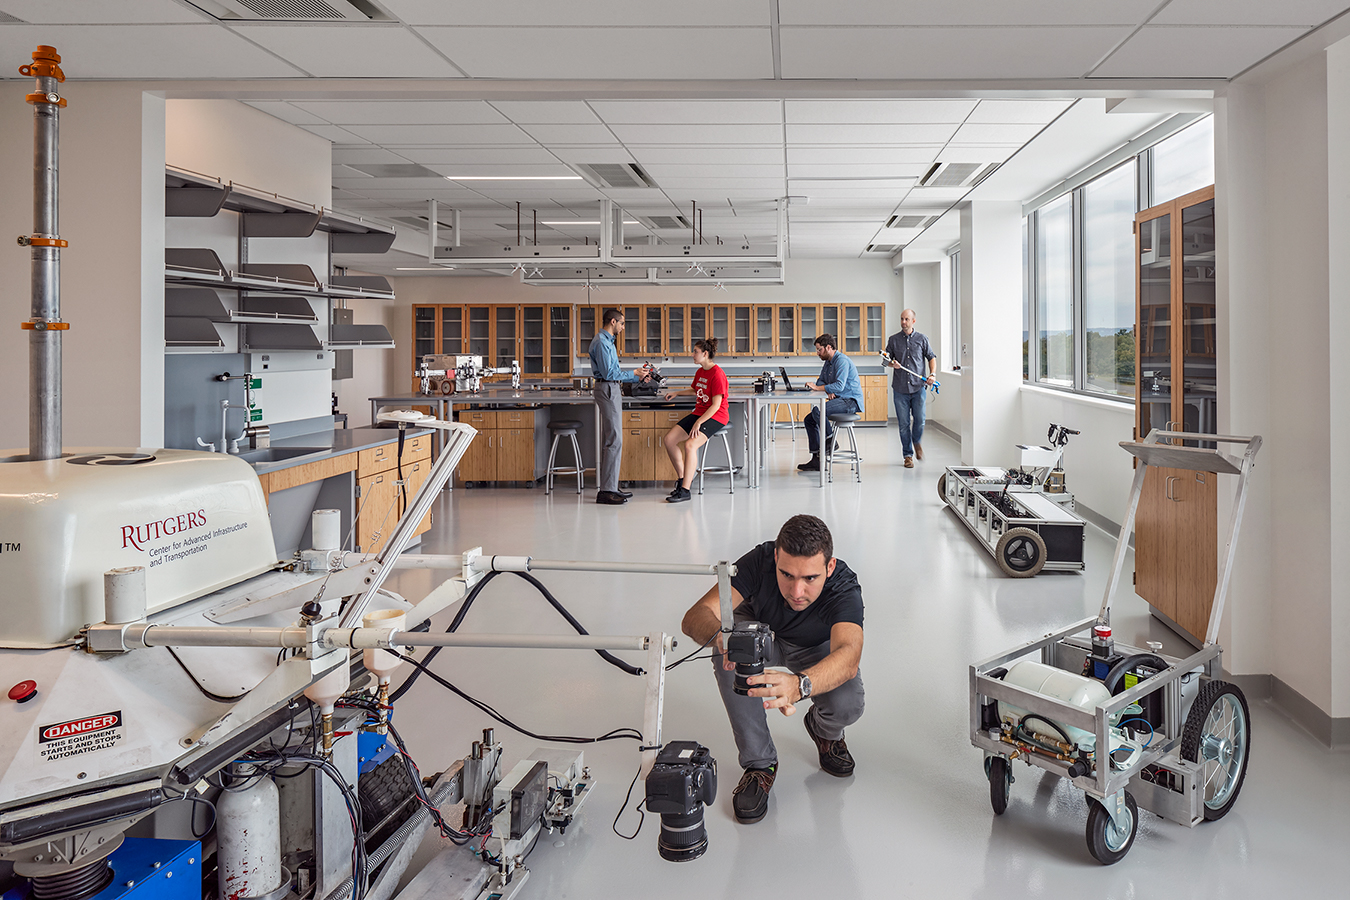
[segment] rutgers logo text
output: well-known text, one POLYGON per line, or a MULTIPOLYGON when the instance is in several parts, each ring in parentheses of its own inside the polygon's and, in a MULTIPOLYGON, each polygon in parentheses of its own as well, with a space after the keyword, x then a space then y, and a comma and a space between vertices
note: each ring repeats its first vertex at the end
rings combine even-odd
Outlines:
POLYGON ((140 525, 124 525, 121 529, 123 549, 133 545, 137 550, 143 550, 143 543, 161 539, 206 525, 207 517, 203 509, 155 521, 140 525))

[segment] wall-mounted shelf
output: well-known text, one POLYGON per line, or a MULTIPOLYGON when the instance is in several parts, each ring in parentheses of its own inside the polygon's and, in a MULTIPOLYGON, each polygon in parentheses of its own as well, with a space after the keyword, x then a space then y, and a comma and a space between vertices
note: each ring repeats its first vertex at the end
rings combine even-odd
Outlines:
POLYGON ((224 344, 210 319, 193 317, 165 316, 165 344, 169 347, 215 350, 222 349, 224 344))
POLYGON ((291 350, 310 351, 321 351, 325 349, 311 326, 298 324, 249 324, 240 339, 246 351, 268 350, 273 351, 291 350))
POLYGON ((393 349, 395 345, 392 336, 384 325, 363 325, 343 324, 335 322, 330 325, 330 337, 325 346, 329 350, 346 349, 393 349))

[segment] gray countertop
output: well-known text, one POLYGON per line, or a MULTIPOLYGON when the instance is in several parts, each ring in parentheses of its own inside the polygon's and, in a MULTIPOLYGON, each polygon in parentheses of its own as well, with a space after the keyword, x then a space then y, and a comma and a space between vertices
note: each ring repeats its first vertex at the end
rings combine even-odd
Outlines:
MULTIPOLYGON (((271 441, 271 448, 283 451, 312 450, 308 453, 303 453, 283 459, 267 459, 250 463, 258 474, 264 474, 394 442, 398 440, 398 430, 394 428, 361 427, 353 429, 333 429, 271 441)), ((432 433, 427 429, 409 428, 406 434, 410 437, 432 433)), ((248 462, 249 451, 240 456, 248 462)))

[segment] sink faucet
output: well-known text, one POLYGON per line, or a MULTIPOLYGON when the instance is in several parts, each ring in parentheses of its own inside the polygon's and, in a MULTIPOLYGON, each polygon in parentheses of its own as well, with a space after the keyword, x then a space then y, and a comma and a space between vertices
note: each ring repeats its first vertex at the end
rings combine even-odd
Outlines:
POLYGON ((226 400, 220 400, 222 418, 221 439, 219 452, 226 453, 239 453, 238 441, 245 435, 242 429, 239 436, 233 439, 229 439, 227 422, 228 410, 233 408, 247 410, 247 406, 243 404, 234 404, 226 400))

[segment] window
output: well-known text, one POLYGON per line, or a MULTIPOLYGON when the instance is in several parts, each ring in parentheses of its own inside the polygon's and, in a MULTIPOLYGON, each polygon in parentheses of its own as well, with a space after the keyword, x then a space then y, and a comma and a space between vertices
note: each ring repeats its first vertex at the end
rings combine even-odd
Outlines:
POLYGON ((1035 290, 1038 343, 1038 382, 1073 388, 1075 375, 1074 354, 1074 226, 1073 194, 1068 194, 1040 208, 1036 214, 1035 290))
POLYGON ((1148 151, 1151 155, 1150 174, 1150 196, 1147 200, 1148 208, 1171 200, 1214 183, 1214 139, 1213 118, 1208 116, 1155 145, 1148 151))
POLYGON ((1114 169, 1082 187, 1083 248, 1082 252, 1084 367, 1083 390, 1133 397, 1135 382, 1135 344, 1134 331, 1135 307, 1133 220, 1136 209, 1136 165, 1133 160, 1114 169))
POLYGON ((1030 255, 1029 226, 1031 217, 1024 217, 1021 226, 1023 272, 1022 285, 1022 326, 1023 348, 1023 381, 1029 381, 1031 370, 1030 363, 1031 329, 1030 294, 1030 283, 1032 269, 1030 255))

